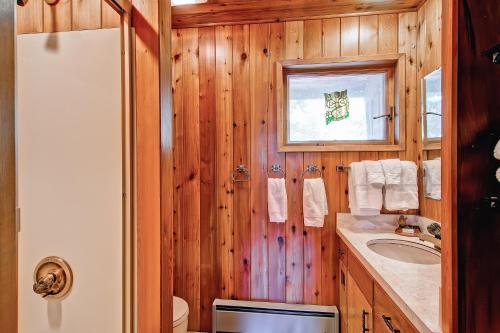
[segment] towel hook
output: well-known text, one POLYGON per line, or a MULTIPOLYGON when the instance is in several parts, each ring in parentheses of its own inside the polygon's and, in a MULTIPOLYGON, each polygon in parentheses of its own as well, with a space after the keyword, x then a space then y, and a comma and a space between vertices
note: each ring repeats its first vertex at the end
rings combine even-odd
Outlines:
POLYGON ((233 171, 231 175, 231 176, 233 183, 240 182, 246 182, 250 181, 250 173, 248 169, 245 165, 238 165, 235 169, 234 173, 233 171), (245 176, 245 177, 240 179, 236 178, 235 173, 239 173, 245 176))
POLYGON ((323 178, 323 174, 322 170, 319 169, 316 165, 312 164, 309 164, 305 170, 304 170, 302 174, 302 178, 304 178, 305 174, 308 173, 314 173, 318 172, 321 178, 323 178))
MULTIPOLYGON (((282 168, 283 167, 279 164, 273 164, 271 168, 271 171, 275 173, 281 173, 283 176, 284 179, 286 176, 286 174, 282 168)), ((268 173, 268 178, 269 176, 269 171, 268 173)))

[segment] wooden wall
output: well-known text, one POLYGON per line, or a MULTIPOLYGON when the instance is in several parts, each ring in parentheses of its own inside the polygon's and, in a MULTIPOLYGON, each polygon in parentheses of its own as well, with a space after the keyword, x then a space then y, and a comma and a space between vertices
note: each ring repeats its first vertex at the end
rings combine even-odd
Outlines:
POLYGON ((416 161, 418 157, 417 72, 417 12, 406 13, 273 23, 179 29, 173 31, 173 69, 175 129, 174 162, 175 185, 174 202, 174 292, 188 301, 190 308, 190 330, 209 330, 211 325, 211 304, 215 297, 238 299, 267 300, 293 303, 338 304, 336 212, 348 212, 347 187, 347 174, 336 172, 335 165, 365 159, 380 159, 394 157, 416 161), (276 116, 274 100, 273 63, 279 59, 332 57, 406 52, 407 132, 408 149, 401 152, 363 152, 277 153, 276 116), (323 169, 328 194, 329 212, 324 227, 319 229, 304 227, 302 216, 302 172, 308 164, 315 164, 323 169), (289 203, 289 218, 286 224, 268 223, 266 173, 275 162, 285 168, 289 203), (229 179, 237 164, 245 164, 251 171, 251 182, 233 184, 229 179))
POLYGON ((55 5, 51 6, 46 4, 44 0, 29 0, 25 7, 17 6, 17 33, 19 34, 81 30, 107 28, 114 28, 120 26, 120 16, 103 0, 61 0, 55 5))
MULTIPOLYGON (((417 91, 418 111, 421 115, 421 109, 420 105, 421 97, 421 80, 427 75, 441 67, 441 26, 442 0, 427 0, 418 11, 417 42, 417 91)), ((420 191, 420 214, 434 220, 441 221, 441 201, 427 198, 423 195, 423 191, 420 191)), ((422 146, 422 136, 419 135, 417 144, 419 148, 418 164, 422 167, 422 160, 433 159, 441 156, 441 150, 423 150, 422 146)), ((421 132, 422 118, 418 117, 419 134, 421 132)), ((423 188, 423 183, 420 181, 420 188, 423 188)))

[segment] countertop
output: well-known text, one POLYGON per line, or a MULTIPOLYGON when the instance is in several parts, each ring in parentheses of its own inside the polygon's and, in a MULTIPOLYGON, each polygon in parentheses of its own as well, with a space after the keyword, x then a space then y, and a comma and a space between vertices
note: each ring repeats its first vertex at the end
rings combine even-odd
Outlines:
MULTIPOLYGON (((398 215, 382 215, 375 217, 355 217, 349 214, 338 213, 337 218, 337 233, 346 244, 351 252, 360 260, 376 281, 385 291, 420 332, 440 332, 440 322, 439 289, 441 282, 441 265, 427 265, 407 263, 387 258, 376 253, 368 248, 367 242, 376 239, 399 239, 407 241, 413 241, 423 243, 419 239, 396 235, 393 231, 398 215)), ((413 216, 414 221, 425 226, 431 220, 413 216)), ((432 244, 426 242, 426 245, 432 246, 432 244)))

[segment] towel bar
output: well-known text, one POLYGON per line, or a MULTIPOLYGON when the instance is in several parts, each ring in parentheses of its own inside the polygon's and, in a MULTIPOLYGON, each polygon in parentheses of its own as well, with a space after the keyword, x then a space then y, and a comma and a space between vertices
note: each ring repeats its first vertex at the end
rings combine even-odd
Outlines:
POLYGON ((337 164, 336 167, 336 171, 339 172, 345 172, 351 169, 350 168, 349 166, 346 166, 342 164, 337 164))

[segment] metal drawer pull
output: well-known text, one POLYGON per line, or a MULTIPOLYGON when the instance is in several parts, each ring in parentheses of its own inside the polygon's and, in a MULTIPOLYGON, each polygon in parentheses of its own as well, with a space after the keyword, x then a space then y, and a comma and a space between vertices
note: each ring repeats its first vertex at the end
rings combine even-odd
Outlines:
POLYGON ((393 327, 392 322, 392 318, 384 315, 382 315, 382 317, 385 323, 389 329, 392 333, 400 333, 400 330, 393 327))
POLYGON ((371 331, 366 327, 366 317, 368 316, 369 312, 368 312, 363 309, 362 314, 362 332, 365 333, 363 332, 367 332, 371 331))

